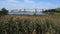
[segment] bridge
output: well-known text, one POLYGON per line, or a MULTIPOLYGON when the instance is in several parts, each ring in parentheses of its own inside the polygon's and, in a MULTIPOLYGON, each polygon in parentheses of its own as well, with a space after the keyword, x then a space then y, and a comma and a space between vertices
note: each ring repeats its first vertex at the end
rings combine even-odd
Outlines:
POLYGON ((25 9, 15 9, 11 11, 17 10, 22 11, 31 11, 29 10, 33 11, 37 11, 39 10, 43 11, 47 9, 37 9, 39 8, 32 9, 27 9, 23 8, 25 9))
POLYGON ((36 13, 39 12, 46 10, 47 9, 40 9, 36 8, 32 9, 27 9, 23 8, 25 9, 15 9, 10 11, 13 12, 25 12, 26 14, 27 11, 34 12, 35 15, 36 13))

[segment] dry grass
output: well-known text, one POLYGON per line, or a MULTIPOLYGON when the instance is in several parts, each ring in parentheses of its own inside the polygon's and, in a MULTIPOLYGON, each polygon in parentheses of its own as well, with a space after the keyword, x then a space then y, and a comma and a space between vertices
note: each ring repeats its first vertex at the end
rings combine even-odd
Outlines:
MULTIPOLYGON (((9 24, 11 25, 11 24, 14 24, 10 28, 11 28, 14 26, 17 28, 16 31, 19 31, 18 22, 20 25, 19 24, 20 27, 23 32, 25 31, 26 32, 27 31, 28 32, 27 34, 29 34, 29 30, 31 34, 33 33, 35 34, 37 34, 37 31, 39 31, 38 34, 60 34, 60 33, 59 33, 60 31, 59 30, 60 30, 60 16, 59 15, 50 15, 48 16, 48 15, 40 15, 40 16, 39 15, 37 16, 37 15, 5 15, 5 16, 2 16, 0 17, 0 22, 2 22, 6 24, 6 23, 9 23, 9 24), (34 29, 37 30, 37 31, 35 31, 35 33, 34 33, 34 29), (42 32, 40 30, 42 30, 42 32), (12 23, 10 24, 10 23, 12 23), (40 27, 40 29, 39 28, 40 27), (31 33, 31 32, 33 32, 31 33), (22 24, 22 25, 21 25, 22 24), (22 27, 21 27, 22 26, 22 27), (26 29, 27 28, 27 29, 26 29), (29 28, 29 29, 28 28, 29 28), (27 29, 28 29, 28 30, 27 29), (42 33, 43 32, 43 33, 42 33)), ((5 26, 3 26, 4 28, 5 26)), ((1 26, 1 25, 0 26, 1 26)), ((3 29, 3 28, 2 28, 3 29)), ((10 31, 10 30, 9 30, 10 31)), ((13 31, 13 30, 12 30, 13 31)), ((1 33, 1 32, 0 32, 1 33)), ((16 32, 15 32, 16 33, 16 32)))
POLYGON ((42 22, 46 20, 46 19, 53 22, 57 21, 60 22, 60 16, 51 15, 47 16, 46 15, 38 16, 26 15, 4 15, 6 16, 1 16, 0 20, 1 19, 5 21, 6 19, 7 21, 11 19, 11 17, 13 21, 18 20, 25 20, 36 21, 42 21, 42 22))

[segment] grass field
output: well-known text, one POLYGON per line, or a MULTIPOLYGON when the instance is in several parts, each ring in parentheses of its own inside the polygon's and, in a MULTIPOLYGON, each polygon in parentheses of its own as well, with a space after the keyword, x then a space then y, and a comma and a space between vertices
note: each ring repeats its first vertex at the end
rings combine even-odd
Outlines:
POLYGON ((60 15, 58 14, 56 15, 9 15, 1 16, 0 19, 0 34, 60 34, 60 15))

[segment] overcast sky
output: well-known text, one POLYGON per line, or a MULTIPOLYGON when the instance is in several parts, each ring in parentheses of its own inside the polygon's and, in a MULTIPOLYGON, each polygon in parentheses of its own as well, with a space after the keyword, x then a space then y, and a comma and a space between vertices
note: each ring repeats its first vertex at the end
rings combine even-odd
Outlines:
POLYGON ((48 9, 60 7, 60 0, 0 0, 0 9, 3 8, 10 9, 8 10, 14 9, 27 8, 37 8, 44 9, 48 9))

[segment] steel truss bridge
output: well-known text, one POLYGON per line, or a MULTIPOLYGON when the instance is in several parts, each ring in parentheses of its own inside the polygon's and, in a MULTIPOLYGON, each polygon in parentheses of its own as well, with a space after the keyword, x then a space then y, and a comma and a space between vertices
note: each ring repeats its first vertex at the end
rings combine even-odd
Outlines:
POLYGON ((33 11, 35 15, 38 11, 40 11, 38 12, 43 11, 47 9, 40 9, 34 8, 36 9, 15 9, 10 11, 12 12, 16 12, 14 11, 19 12, 23 11, 24 12, 29 11, 33 11))

